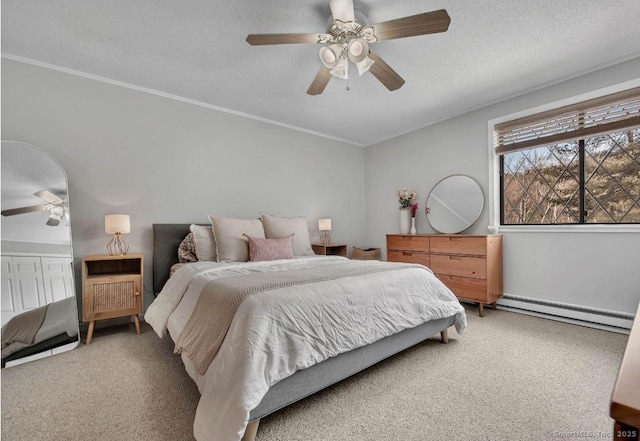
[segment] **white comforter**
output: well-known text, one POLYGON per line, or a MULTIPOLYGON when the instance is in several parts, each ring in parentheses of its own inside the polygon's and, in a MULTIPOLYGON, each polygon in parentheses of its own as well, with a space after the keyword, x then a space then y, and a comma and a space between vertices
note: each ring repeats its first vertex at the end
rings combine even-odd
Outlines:
MULTIPOLYGON (((250 411, 260 403, 270 386, 300 370, 339 354, 374 342, 382 338, 429 321, 455 315, 455 326, 458 333, 463 333, 466 327, 466 317, 463 308, 453 294, 430 271, 416 266, 400 270, 278 289, 251 296, 240 305, 218 354, 202 377, 187 365, 187 369, 198 385, 201 395, 194 424, 194 434, 198 441, 232 441, 241 439, 248 422, 250 411)), ((250 262, 230 265, 207 262, 200 262, 184 266, 173 275, 145 314, 145 319, 161 337, 169 330, 175 340, 178 336, 195 306, 200 292, 206 283, 214 278, 264 271, 276 271, 335 263, 340 257, 323 256, 266 262, 250 262)), ((387 264, 367 260, 364 264, 387 264)))

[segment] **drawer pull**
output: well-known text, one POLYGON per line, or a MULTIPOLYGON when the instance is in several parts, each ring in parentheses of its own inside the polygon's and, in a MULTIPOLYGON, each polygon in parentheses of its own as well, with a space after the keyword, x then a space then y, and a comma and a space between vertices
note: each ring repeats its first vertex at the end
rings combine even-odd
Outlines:
POLYGON ((454 256, 452 255, 448 257, 450 258, 448 259, 453 260, 458 260, 460 261, 464 259, 460 256, 454 256))
POLYGON ((413 253, 407 251, 403 251, 403 256, 409 256, 409 257, 413 255, 413 253))
POLYGON ((141 294, 139 293, 141 292, 137 291, 135 292, 135 296, 139 296, 141 294))

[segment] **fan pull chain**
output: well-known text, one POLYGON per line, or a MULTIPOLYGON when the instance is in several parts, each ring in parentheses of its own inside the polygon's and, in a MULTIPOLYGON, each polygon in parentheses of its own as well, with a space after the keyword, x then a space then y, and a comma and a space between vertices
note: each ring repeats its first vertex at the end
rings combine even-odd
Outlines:
POLYGON ((350 87, 349 78, 347 78, 346 83, 347 81, 346 90, 349 91, 350 91, 350 87))

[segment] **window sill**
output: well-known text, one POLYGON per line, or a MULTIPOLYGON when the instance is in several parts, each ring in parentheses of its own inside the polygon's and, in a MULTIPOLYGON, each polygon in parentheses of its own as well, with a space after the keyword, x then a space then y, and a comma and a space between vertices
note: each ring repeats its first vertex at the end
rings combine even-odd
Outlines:
POLYGON ((516 233, 640 233, 640 224, 627 224, 623 225, 615 224, 608 225, 602 224, 596 224, 592 225, 503 225, 499 226, 499 233, 507 233, 511 232, 516 233))

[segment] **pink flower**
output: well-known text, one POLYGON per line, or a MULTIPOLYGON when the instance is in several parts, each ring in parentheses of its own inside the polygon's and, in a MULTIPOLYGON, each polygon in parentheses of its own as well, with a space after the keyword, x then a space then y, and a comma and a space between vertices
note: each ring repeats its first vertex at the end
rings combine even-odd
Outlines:
POLYGON ((414 202, 409 205, 410 209, 411 217, 415 217, 418 208, 418 204, 414 202))

